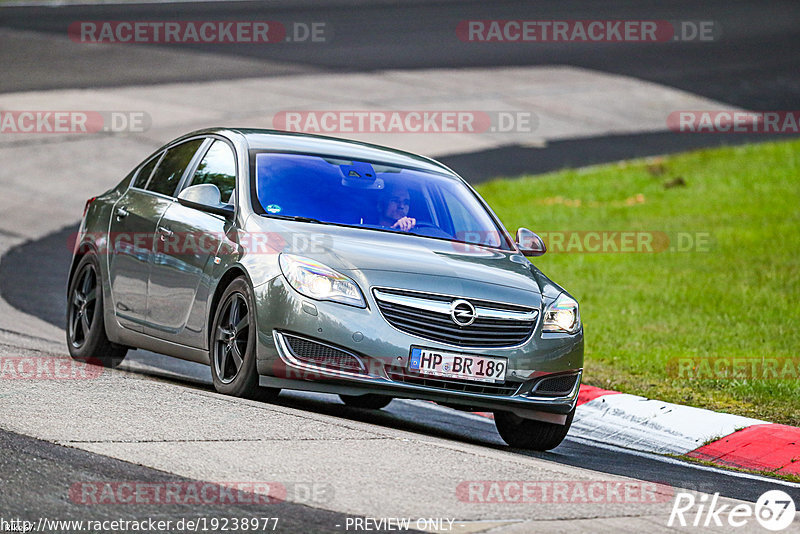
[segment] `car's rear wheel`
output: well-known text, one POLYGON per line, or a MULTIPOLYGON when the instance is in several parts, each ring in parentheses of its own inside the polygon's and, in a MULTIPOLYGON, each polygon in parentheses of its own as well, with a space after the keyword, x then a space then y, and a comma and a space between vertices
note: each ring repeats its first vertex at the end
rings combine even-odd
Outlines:
POLYGON ((109 340, 106 334, 104 322, 102 281, 97 257, 92 253, 87 253, 80 261, 69 284, 66 333, 68 350, 74 359, 113 368, 121 364, 127 353, 127 347, 115 344, 109 340))
POLYGON ((257 327, 254 313, 255 307, 253 294, 245 277, 238 277, 228 286, 221 297, 214 316, 210 333, 210 358, 212 379, 215 389, 221 393, 234 396, 260 400, 270 400, 276 398, 280 390, 271 388, 263 388, 258 385, 258 375, 256 367, 256 355, 257 327))
POLYGON ((392 397, 376 394, 367 394, 354 396, 346 395, 340 395, 341 400, 348 406, 353 407, 367 409, 381 409, 387 406, 392 401, 392 397))
POLYGON ((568 415, 564 425, 533 420, 520 417, 513 413, 507 412, 494 412, 494 418, 496 427, 500 435, 506 443, 512 447, 542 451, 550 450, 558 446, 566 436, 570 428, 575 412, 574 408, 568 415))

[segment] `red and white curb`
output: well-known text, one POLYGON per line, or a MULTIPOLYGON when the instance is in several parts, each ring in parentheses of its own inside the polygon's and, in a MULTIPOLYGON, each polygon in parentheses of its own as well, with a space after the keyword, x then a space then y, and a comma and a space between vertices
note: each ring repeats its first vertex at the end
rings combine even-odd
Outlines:
POLYGON ((665 454, 683 455, 727 466, 749 469, 774 471, 778 473, 800 475, 800 428, 770 423, 756 419, 660 401, 583 385, 571 433, 584 438, 636 450, 665 454))
POLYGON ((632 449, 665 454, 686 454, 700 447, 709 440, 729 435, 742 428, 766 422, 754 419, 659 401, 638 396, 583 386, 582 397, 592 399, 580 404, 573 422, 573 427, 577 433, 595 440, 632 449))
MULTIPOLYGON (((774 471, 781 474, 800 475, 800 428, 770 423, 756 419, 655 400, 586 385, 581 385, 578 405, 569 436, 639 451, 661 454, 684 455, 726 466, 748 469, 774 471)), ((492 413, 477 413, 488 418, 493 418, 492 413)))
POLYGON ((723 465, 758 470, 770 470, 782 474, 800 475, 800 428, 784 425, 767 423, 753 425, 690 452, 687 456, 723 465))

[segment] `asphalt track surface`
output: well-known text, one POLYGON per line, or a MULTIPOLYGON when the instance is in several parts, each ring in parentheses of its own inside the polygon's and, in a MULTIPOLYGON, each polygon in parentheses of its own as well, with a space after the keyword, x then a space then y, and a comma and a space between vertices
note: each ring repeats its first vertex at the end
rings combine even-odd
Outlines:
MULTIPOLYGON (((0 57, 0 92, 65 88, 104 87, 281 75, 294 72, 358 72, 394 69, 569 65, 648 80, 750 110, 794 110, 800 101, 800 3, 790 0, 731 2, 727 0, 658 2, 619 1, 614 3, 584 1, 546 2, 468 2, 454 1, 360 2, 336 0, 319 2, 278 0, 274 2, 201 2, 45 7, 10 7, 0 9, 0 28, 44 33, 66 40, 70 23, 88 20, 203 20, 278 21, 291 31, 293 24, 325 23, 325 42, 291 42, 260 45, 247 44, 119 45, 101 47, 79 44, 69 47, 29 40, 4 39, 0 32, 3 53, 0 57), (497 19, 576 20, 666 20, 674 23, 708 21, 713 23, 715 40, 654 43, 486 43, 462 42, 455 33, 459 21, 497 19), (164 58, 149 62, 141 47, 208 54, 199 61, 164 58)), ((475 182, 497 176, 511 176, 706 147, 767 140, 776 136, 739 134, 713 135, 660 133, 625 136, 605 136, 573 142, 557 142, 542 148, 511 146, 442 160, 475 182)))
MULTIPOLYGON (((754 502, 764 492, 778 487, 768 479, 746 477, 718 469, 709 469, 652 455, 645 455, 568 436, 564 443, 553 451, 542 453, 519 450, 520 454, 603 473, 626 476, 677 487, 710 493, 718 492, 723 496, 754 502)), ((395 401, 381 411, 361 410, 344 406, 336 396, 286 391, 282 393, 277 403, 285 406, 341 418, 499 449, 506 449, 491 420, 475 415, 437 407, 431 403, 395 401)), ((64 291, 70 256, 66 243, 77 228, 69 226, 40 240, 27 242, 12 249, 0 259, 0 296, 15 307, 63 328, 66 305, 64 291), (31 262, 29 258, 41 258, 43 254, 49 259, 45 262, 31 262)), ((152 370, 144 372, 151 378, 168 382, 176 386, 212 390, 209 367, 144 351, 132 351, 127 358, 145 364, 152 370)), ((61 505, 55 506, 53 500, 59 489, 32 491, 28 497, 30 506, 37 511, 37 516, 68 517, 61 505)), ((71 472, 63 479, 75 481, 81 464, 63 462, 60 468, 71 472)), ((30 449, 44 455, 56 446, 30 439, 30 449)), ((307 506, 297 510, 289 507, 290 512, 304 513, 315 522, 316 510, 307 506)), ((780 487, 796 499, 800 499, 800 488, 780 487)), ((106 461, 122 471, 124 462, 106 461)), ((125 480, 140 480, 137 473, 130 473, 125 480)), ((33 461, 34 456, 27 456, 14 462, 33 461)), ((75 453, 76 462, 86 453, 75 453)), ((179 509, 174 516, 182 517, 179 509)))
MULTIPOLYGON (((285 74, 299 70, 350 72, 400 68, 460 67, 515 65, 571 65, 631 76, 679 88, 743 108, 762 110, 792 110, 800 101, 800 5, 796 1, 748 2, 617 2, 611 7, 602 2, 494 3, 409 2, 402 7, 380 2, 353 8, 352 2, 300 3, 205 3, 15 8, 0 8, 0 27, 63 35, 69 23, 79 20, 163 19, 230 20, 325 21, 331 31, 331 41, 323 44, 288 43, 262 47, 185 45, 182 50, 206 53, 214 60, 202 70, 158 62, 141 69, 120 68, 131 51, 120 45, 111 53, 99 53, 91 46, 65 58, 44 48, 2 47, 0 92, 78 87, 106 87, 285 74), (621 19, 714 20, 722 30, 719 42, 647 44, 464 44, 455 37, 455 25, 463 19, 533 19, 621 19), (254 72, 252 63, 235 63, 233 59, 264 61, 262 69, 254 72)), ((53 482, 81 479, 175 480, 174 475, 6 432, 0 432, 0 467, 5 488, 21 488, 15 494, 2 490, 4 508, 67 518, 73 512, 53 482)), ((694 136, 660 133, 560 141, 541 149, 510 147, 440 159, 475 178, 534 172, 755 139, 744 136, 694 136)), ((549 453, 517 453, 604 473, 618 474, 753 501, 764 491, 777 487, 771 482, 698 467, 568 438, 561 446, 549 453)), ((57 326, 63 326, 70 226, 43 238, 16 246, 0 259, 0 296, 13 306, 57 326)), ((277 403, 335 417, 497 448, 504 447, 491 421, 430 405, 396 401, 379 413, 348 408, 330 396, 286 392, 277 403)), ((138 351, 128 357, 159 369, 149 376, 179 387, 210 389, 208 370, 202 366, 138 351)), ((289 530, 322 531, 338 519, 337 513, 286 503, 279 511, 289 530)), ((196 509, 158 510, 169 517, 196 515, 196 509)), ((146 515, 149 510, 130 508, 130 517, 146 515)), ((230 510, 209 510, 208 515, 222 515, 230 510)), ((783 488, 798 500, 797 488, 783 488)))
MULTIPOLYGON (((570 65, 634 77, 674 87, 742 107, 763 110, 795 109, 800 96, 798 33, 800 3, 790 0, 732 2, 723 0, 658 2, 629 0, 614 2, 569 1, 559 2, 455 2, 451 1, 349 2, 212 2, 105 6, 97 5, 0 9, 0 27, 40 31, 65 36, 70 23, 85 20, 272 20, 283 24, 325 22, 329 42, 277 43, 273 45, 205 44, 181 45, 185 50, 272 61, 338 72, 421 68, 554 65, 570 65), (720 33, 718 40, 707 42, 624 43, 476 43, 459 41, 455 32, 459 21, 476 19, 621 20, 713 21, 720 33)), ((103 56, 87 44, 82 54, 70 58, 38 57, 35 63, 21 63, 25 50, 3 50, 6 64, 15 57, 17 69, 4 68, 0 92, 66 87, 92 87, 230 78, 237 74, 215 70, 213 63, 203 74, 191 77, 170 65, 148 64, 148 75, 131 80, 118 56, 103 56), (87 57, 95 68, 83 70, 87 57)), ((238 77, 252 77, 255 73, 242 69, 238 77)))
MULTIPOLYGON (((6 521, 12 516, 37 524, 40 518, 63 521, 87 519, 87 505, 81 501, 80 492, 70 491, 77 481, 90 484, 97 481, 134 480, 138 483, 164 487, 168 484, 203 487, 203 482, 184 478, 104 456, 57 445, 0 429, 0 470, 5 488, 20 488, 18 491, 3 492, 2 499, 6 521)), ((131 503, 124 506, 91 505, 91 521, 137 520, 150 517, 157 521, 171 521, 174 526, 180 521, 236 517, 278 518, 276 532, 342 532, 334 526, 346 524, 346 515, 285 501, 251 504, 259 499, 252 495, 236 495, 237 503, 208 503, 200 507, 189 502, 165 504, 157 503, 143 504, 131 503)), ((276 523, 259 519, 259 523, 271 526, 276 523)))

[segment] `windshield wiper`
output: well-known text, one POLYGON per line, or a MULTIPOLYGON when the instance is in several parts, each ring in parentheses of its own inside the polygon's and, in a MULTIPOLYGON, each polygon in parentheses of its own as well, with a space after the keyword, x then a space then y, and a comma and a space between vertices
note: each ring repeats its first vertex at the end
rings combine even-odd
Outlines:
POLYGON ((312 218, 303 216, 295 216, 264 213, 262 216, 287 220, 320 224, 328 224, 324 222, 317 219, 312 218))

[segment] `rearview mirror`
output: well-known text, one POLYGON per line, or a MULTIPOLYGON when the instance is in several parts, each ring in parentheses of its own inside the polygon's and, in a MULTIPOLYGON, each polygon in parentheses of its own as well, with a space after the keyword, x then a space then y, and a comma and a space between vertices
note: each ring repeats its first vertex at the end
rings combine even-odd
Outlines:
POLYGON ((221 194, 217 186, 212 184, 199 184, 190 186, 181 191, 178 197, 178 202, 183 205, 191 208, 223 216, 228 219, 232 219, 234 215, 234 207, 229 204, 223 204, 221 201, 221 194))
POLYGON ((521 253, 525 256, 542 256, 546 251, 546 247, 544 241, 535 233, 525 228, 518 228, 516 235, 516 243, 521 253))

